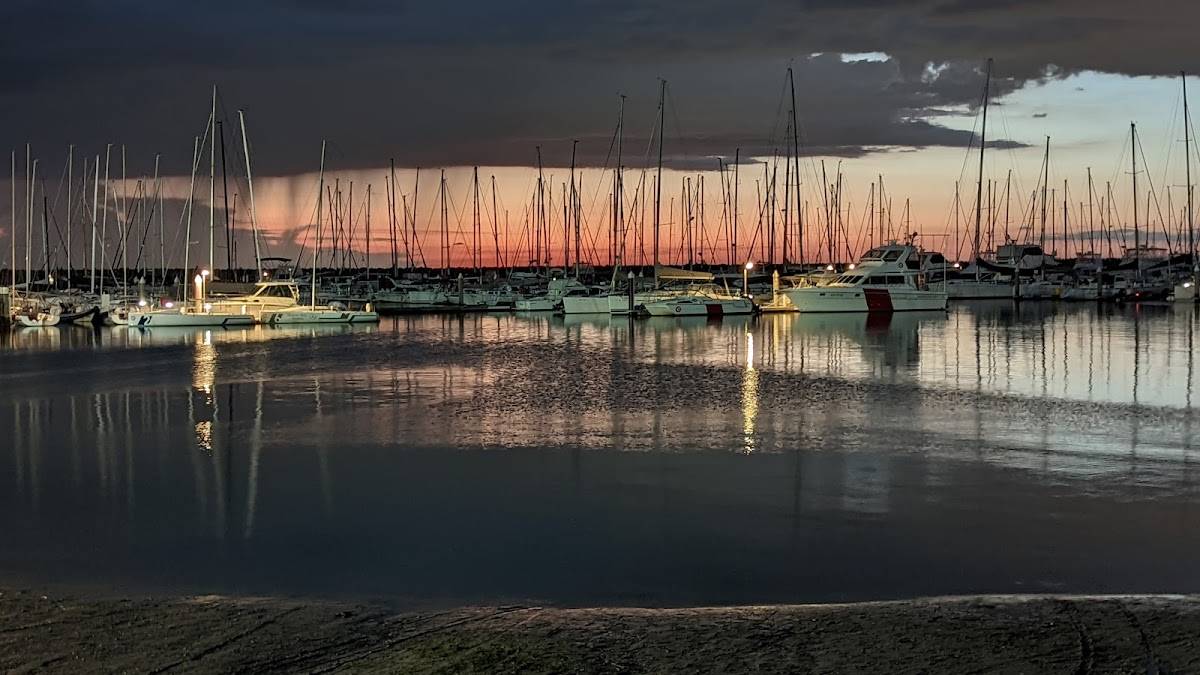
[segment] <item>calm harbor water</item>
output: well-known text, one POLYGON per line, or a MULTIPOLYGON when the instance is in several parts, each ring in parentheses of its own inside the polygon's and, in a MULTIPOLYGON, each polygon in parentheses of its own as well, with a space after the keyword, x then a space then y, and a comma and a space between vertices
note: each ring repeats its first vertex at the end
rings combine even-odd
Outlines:
POLYGON ((71 584, 126 590, 373 596, 413 603, 699 604, 828 601, 982 592, 1200 592, 1200 455, 1196 447, 1200 313, 1192 308, 993 303, 953 306, 949 314, 866 316, 767 316, 714 322, 502 315, 386 319, 380 326, 225 330, 29 329, 0 335, 0 571, 4 583, 71 584))

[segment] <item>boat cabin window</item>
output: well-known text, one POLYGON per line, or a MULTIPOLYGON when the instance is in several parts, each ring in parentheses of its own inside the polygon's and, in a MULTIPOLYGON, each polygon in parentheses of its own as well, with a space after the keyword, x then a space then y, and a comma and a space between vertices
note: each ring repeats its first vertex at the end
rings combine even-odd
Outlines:
POLYGON ((883 249, 871 249, 862 256, 860 260, 881 260, 883 257, 883 249))
POLYGON ((903 251, 902 249, 890 249, 885 251, 883 256, 883 260, 889 262, 898 260, 901 255, 902 255, 903 251))
POLYGON ((286 286, 267 286, 260 290, 256 295, 258 297, 268 297, 289 298, 293 297, 291 290, 286 286))

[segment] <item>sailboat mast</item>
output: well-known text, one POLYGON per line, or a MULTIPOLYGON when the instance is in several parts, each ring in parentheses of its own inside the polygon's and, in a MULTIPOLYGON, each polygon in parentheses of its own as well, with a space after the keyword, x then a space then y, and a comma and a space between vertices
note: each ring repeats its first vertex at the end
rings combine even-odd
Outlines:
POLYGON ((72 239, 73 207, 73 163, 74 145, 70 144, 68 152, 67 189, 66 242, 66 286, 69 288, 71 284, 72 273, 72 239))
POLYGON ((389 165, 390 169, 389 176, 389 222, 391 253, 391 267, 392 275, 396 276, 398 272, 398 252, 397 245, 395 212, 396 198, 395 165, 394 158, 389 158, 389 165))
POLYGON ((94 294, 96 291, 96 250, 97 220, 99 204, 98 200, 99 186, 99 154, 95 155, 94 172, 93 201, 91 231, 90 274, 89 293, 94 294))
POLYGON ((450 249, 448 223, 448 209, 446 203, 446 184, 444 168, 440 173, 440 185, 439 189, 441 205, 441 240, 443 276, 448 278, 450 266, 450 249))
POLYGON ((211 278, 215 278, 215 179, 216 157, 216 108, 217 88, 214 84, 212 94, 212 103, 209 130, 210 157, 209 226, 209 247, 208 268, 211 278))
POLYGON ((234 257, 234 243, 228 192, 227 165, 226 158, 226 147, 223 128, 223 122, 218 122, 217 126, 220 145, 220 161, 222 173, 222 188, 224 228, 226 239, 227 272, 231 274, 236 267, 234 257))
POLYGON ((154 175, 155 189, 155 201, 157 201, 157 212, 159 224, 160 263, 162 270, 162 276, 165 276, 165 248, 164 237, 165 229, 162 211, 162 201, 160 169, 160 163, 161 157, 160 153, 155 153, 154 175))
POLYGON ((324 188, 324 169, 326 141, 322 139, 320 159, 318 199, 314 239, 314 245, 312 253, 312 272, 310 305, 315 309, 317 305, 317 281, 318 255, 320 247, 321 225, 321 214, 323 206, 324 188))
POLYGON ((33 218, 32 213, 34 192, 38 164, 37 160, 31 160, 31 148, 27 143, 27 170, 26 221, 25 252, 25 288, 27 293, 31 291, 31 272, 32 228, 33 218))
POLYGON ((10 286, 14 295, 13 299, 15 300, 16 276, 16 251, 17 213, 16 190, 16 152, 14 149, 10 154, 11 171, 10 172, 10 190, 11 194, 10 199, 11 220, 10 229, 10 286))
MULTIPOLYGON (((201 160, 202 145, 200 137, 194 137, 193 156, 191 164, 191 176, 189 186, 189 193, 186 205, 186 224, 184 242, 183 273, 182 286, 182 305, 186 307, 188 290, 191 280, 187 277, 190 271, 189 263, 190 239, 192 227, 192 217, 193 211, 196 174, 201 160)), ((107 184, 106 186, 106 201, 107 199, 107 184)))
POLYGON ((740 148, 735 148, 735 160, 733 170, 734 175, 733 186, 733 199, 731 205, 731 217, 730 222, 732 259, 730 264, 740 264, 737 251, 739 223, 738 223, 739 187, 740 148))
POLYGON ((255 280, 261 280, 263 276, 260 245, 256 214, 255 197, 253 185, 251 161, 247 138, 243 111, 238 109, 239 122, 243 144, 243 148, 246 164, 247 179, 250 202, 252 236, 254 245, 256 269, 257 275, 255 280))
POLYGON ((804 229, 801 190, 801 180, 799 154, 798 146, 799 142, 798 114, 796 104, 793 69, 789 66, 788 73, 791 102, 792 126, 792 156, 794 164, 794 178, 796 182, 795 193, 795 210, 797 217, 797 263, 804 264, 804 229))
POLYGON ((1140 265, 1140 240, 1138 220, 1138 214, 1137 161, 1136 124, 1131 121, 1131 150, 1132 172, 1133 202, 1133 222, 1134 244, 1135 266, 1135 279, 1140 281, 1141 274, 1140 265))
POLYGON ((986 69, 979 154, 979 169, 977 185, 976 208, 973 260, 972 263, 975 269, 975 279, 978 283, 980 277, 980 269, 978 263, 980 252, 982 197, 986 140, 986 131, 988 107, 990 96, 990 81, 992 66, 992 61, 990 57, 987 61, 986 69))
POLYGON ((492 212, 493 224, 493 233, 494 245, 496 250, 495 255, 495 261, 498 268, 503 266, 499 241, 499 232, 495 176, 491 175, 491 187, 493 206, 492 212))
MULTIPOLYGON (((579 254, 580 250, 578 212, 576 206, 578 197, 576 192, 575 171, 576 155, 578 140, 573 140, 572 145, 572 155, 570 171, 571 188, 570 193, 570 212, 574 227, 575 261, 575 278, 578 279, 579 275, 579 254)), ((567 257, 569 250, 569 245, 564 242, 564 257, 567 257)), ((564 223, 564 232, 569 236, 570 232, 568 223, 564 223)), ((564 260, 564 274, 568 264, 564 260)))
POLYGON ((1186 89, 1186 73, 1180 72, 1183 95, 1184 126, 1185 136, 1185 167, 1187 198, 1187 222, 1188 244, 1192 264, 1193 278, 1193 284, 1197 281, 1197 271, 1200 271, 1200 261, 1196 261, 1197 251, 1196 247, 1193 214, 1193 190, 1190 175, 1190 121, 1189 108, 1186 89))
POLYGON ((477 274, 481 273, 482 262, 480 249, 481 245, 481 228, 480 217, 479 194, 478 167, 473 167, 473 216, 472 247, 472 262, 477 274))
POLYGON ((622 93, 619 100, 618 122, 617 127, 617 158, 614 177, 613 214, 613 246, 612 257, 613 265, 616 266, 616 252, 615 248, 619 233, 623 231, 623 130, 625 97, 622 93))
POLYGON ((534 264, 534 270, 541 266, 542 260, 542 237, 545 226, 545 192, 542 160, 539 146, 535 147, 537 157, 538 169, 536 208, 534 264))
POLYGON ((658 142, 655 193, 655 206, 653 228, 653 262, 655 266, 654 281, 657 287, 660 244, 660 230, 661 222, 660 218, 661 204, 662 169, 665 122, 665 94, 666 80, 660 79, 658 142))

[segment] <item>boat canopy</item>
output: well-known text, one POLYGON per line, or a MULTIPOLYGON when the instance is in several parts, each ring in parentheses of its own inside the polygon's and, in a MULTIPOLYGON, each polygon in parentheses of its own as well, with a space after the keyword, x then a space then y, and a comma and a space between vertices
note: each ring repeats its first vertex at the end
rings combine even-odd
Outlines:
POLYGON ((658 265, 656 269, 657 278, 661 281, 696 281, 709 282, 714 279, 714 275, 708 272, 696 271, 658 265))

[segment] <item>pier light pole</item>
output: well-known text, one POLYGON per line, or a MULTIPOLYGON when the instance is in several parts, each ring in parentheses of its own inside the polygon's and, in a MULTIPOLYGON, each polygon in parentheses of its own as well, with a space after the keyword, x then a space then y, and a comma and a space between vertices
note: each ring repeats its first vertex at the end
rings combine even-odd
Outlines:
POLYGON ((750 297, 748 286, 748 278, 750 271, 754 269, 755 264, 751 261, 747 261, 743 267, 743 292, 746 297, 750 297))
POLYGON ((198 274, 194 276, 194 282, 196 289, 196 311, 199 312, 202 310, 203 298, 203 291, 204 279, 202 275, 198 274))

